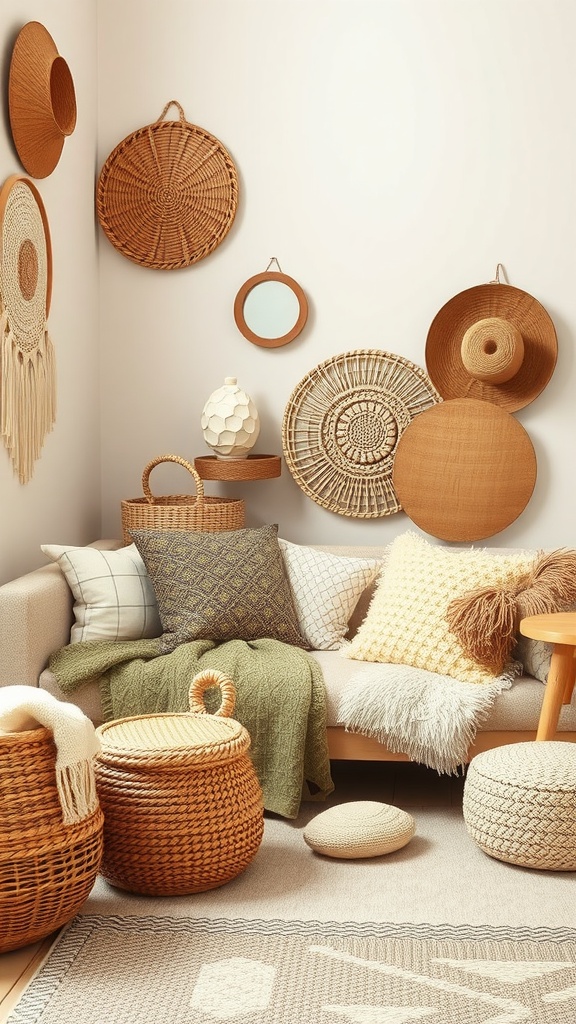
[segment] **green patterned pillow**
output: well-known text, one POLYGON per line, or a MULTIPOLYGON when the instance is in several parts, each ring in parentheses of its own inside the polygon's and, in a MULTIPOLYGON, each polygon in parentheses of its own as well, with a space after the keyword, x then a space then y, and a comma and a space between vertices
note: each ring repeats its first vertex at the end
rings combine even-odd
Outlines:
POLYGON ((156 595, 163 632, 162 647, 165 652, 171 651, 181 643, 197 639, 205 639, 220 642, 233 639, 252 640, 267 637, 305 648, 307 644, 301 635, 277 535, 277 525, 217 532, 133 530, 131 535, 144 561, 156 595))

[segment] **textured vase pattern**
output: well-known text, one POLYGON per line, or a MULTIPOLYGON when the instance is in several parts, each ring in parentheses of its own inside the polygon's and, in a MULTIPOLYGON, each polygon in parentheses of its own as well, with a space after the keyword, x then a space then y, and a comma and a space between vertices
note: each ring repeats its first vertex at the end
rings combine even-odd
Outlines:
POLYGON ((235 377, 226 377, 224 384, 210 395, 204 407, 201 418, 201 425, 205 441, 214 451, 219 459, 241 459, 246 458, 258 438, 260 427, 258 412, 252 400, 239 386, 235 377))

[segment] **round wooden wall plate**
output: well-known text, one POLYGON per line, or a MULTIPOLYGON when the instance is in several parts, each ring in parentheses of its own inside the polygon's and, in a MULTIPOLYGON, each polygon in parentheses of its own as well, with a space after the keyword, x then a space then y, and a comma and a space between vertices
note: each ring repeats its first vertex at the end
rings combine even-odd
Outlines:
POLYGON ((394 487, 404 511, 415 524, 430 535, 446 541, 469 542, 491 537, 505 529, 522 513, 533 493, 537 471, 536 455, 530 438, 520 423, 501 407, 475 399, 454 399, 437 404, 414 418, 403 433, 398 443, 393 470, 394 487))

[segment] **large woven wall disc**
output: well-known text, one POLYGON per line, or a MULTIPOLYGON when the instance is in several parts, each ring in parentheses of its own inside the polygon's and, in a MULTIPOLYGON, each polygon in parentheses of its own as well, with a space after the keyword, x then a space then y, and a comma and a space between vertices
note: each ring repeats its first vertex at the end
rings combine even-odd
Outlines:
POLYGON ((448 301, 436 315, 429 329, 425 351, 426 366, 432 381, 444 399, 473 398, 492 402, 512 413, 531 403, 547 385, 553 373, 557 358, 557 338, 554 325, 547 311, 532 295, 510 285, 493 282, 464 290, 448 301), (491 352, 498 362, 502 331, 506 323, 521 336, 522 350, 519 357, 519 368, 507 379, 498 384, 496 371, 490 381, 490 367, 491 352), (466 335, 474 326, 490 320, 500 327, 491 339, 487 333, 483 341, 485 351, 476 353, 476 358, 482 369, 476 378, 466 366, 462 356, 462 345, 466 335))
POLYGON ((490 537, 505 529, 521 514, 531 497, 535 485, 537 469, 535 452, 527 432, 513 416, 493 404, 473 399, 454 399, 442 403, 426 411, 409 425, 398 443, 393 473, 393 482, 403 508, 412 521, 428 534, 446 541, 469 542, 490 537))
POLYGON ((336 356, 320 364, 300 381, 289 400, 283 418, 283 449, 287 465, 296 482, 308 497, 324 508, 345 516, 364 518, 375 518, 398 512, 401 508, 392 483, 392 467, 399 438, 414 417, 441 399, 423 369, 400 356, 377 350, 357 350, 336 356))
POLYGON ((145 267, 168 270, 189 266, 210 254, 222 241, 232 226, 238 202, 238 178, 233 160, 221 142, 206 131, 186 121, 183 109, 176 101, 170 101, 157 121, 131 134, 115 147, 102 168, 97 185, 96 205, 99 222, 113 246, 127 258, 145 267), (181 112, 179 121, 163 121, 163 117, 173 103, 181 112))

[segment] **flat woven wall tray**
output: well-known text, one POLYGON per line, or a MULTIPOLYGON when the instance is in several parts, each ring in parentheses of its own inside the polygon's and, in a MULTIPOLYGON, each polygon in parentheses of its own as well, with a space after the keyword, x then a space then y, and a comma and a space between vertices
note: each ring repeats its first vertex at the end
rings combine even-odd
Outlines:
POLYGON ((289 399, 283 418, 283 448, 287 466, 299 487, 321 507, 345 516, 361 518, 377 518, 402 510, 392 483, 392 468, 397 445, 402 433, 417 414, 442 400, 424 370, 403 357, 383 351, 362 349, 338 355, 320 364, 300 381, 289 399))
POLYGON ((125 544, 132 544, 131 530, 195 530, 209 532, 240 529, 245 526, 245 506, 243 500, 223 497, 209 497, 205 495, 203 481, 193 466, 183 458, 175 455, 164 455, 151 460, 144 469, 142 477, 143 497, 121 500, 123 539, 125 544), (185 494, 154 496, 150 488, 149 479, 152 469, 164 462, 173 462, 182 466, 191 474, 195 482, 196 494, 185 494))
POLYGON ((205 130, 187 121, 182 106, 175 100, 170 100, 157 121, 134 132, 117 145, 102 167, 97 185, 96 208, 101 226, 113 246, 127 258, 145 267, 168 270, 186 267, 208 256, 222 241, 232 226, 238 204, 238 178, 235 165, 229 153, 220 141, 205 130), (163 120, 171 104, 179 110, 179 120, 163 120))

